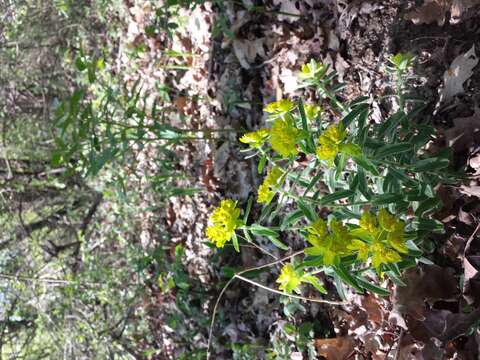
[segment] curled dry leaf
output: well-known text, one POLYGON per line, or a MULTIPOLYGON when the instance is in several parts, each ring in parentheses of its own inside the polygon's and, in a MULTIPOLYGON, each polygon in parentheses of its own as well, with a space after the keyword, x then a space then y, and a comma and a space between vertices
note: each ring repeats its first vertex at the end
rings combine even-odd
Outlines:
POLYGON ((316 339, 315 342, 315 346, 317 350, 318 355, 322 356, 329 360, 342 360, 347 359, 350 354, 354 351, 355 346, 355 342, 353 338, 349 337, 336 337, 338 338, 316 339))
POLYGON ((475 48, 473 44, 472 48, 465 53, 458 56, 454 59, 449 68, 444 72, 444 87, 440 94, 440 102, 447 102, 452 99, 456 95, 464 92, 463 84, 473 75, 473 69, 477 65, 479 60, 475 53, 475 48))

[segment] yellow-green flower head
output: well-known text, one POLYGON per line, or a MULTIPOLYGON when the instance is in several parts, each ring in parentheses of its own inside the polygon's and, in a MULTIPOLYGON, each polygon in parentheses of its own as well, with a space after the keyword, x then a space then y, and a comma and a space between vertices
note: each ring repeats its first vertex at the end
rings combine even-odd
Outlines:
POLYGON ((211 225, 207 226, 206 234, 209 239, 216 244, 217 247, 222 248, 225 244, 228 241, 233 237, 236 228, 242 224, 241 220, 239 220, 240 213, 240 209, 236 208, 236 202, 229 199, 227 200, 222 200, 219 207, 214 210, 209 219, 211 225))
POLYGON ((279 154, 284 157, 295 156, 298 152, 297 143, 300 139, 300 130, 295 128, 291 119, 287 118, 277 118, 274 122, 270 132, 271 136, 270 140, 273 150, 279 154))
POLYGON ((298 288, 301 283, 301 276, 294 268, 291 264, 287 264, 283 266, 283 267, 279 276, 276 281, 279 285, 279 289, 287 293, 291 293, 294 291, 298 292, 298 288))
POLYGON ((372 264, 375 269, 379 270, 382 264, 395 263, 401 261, 401 256, 394 250, 390 249, 381 242, 376 242, 371 246, 370 251, 372 254, 372 264))
POLYGON ((269 174, 265 178, 263 182, 258 189, 258 197, 257 201, 260 203, 264 203, 266 204, 270 203, 273 198, 275 194, 275 187, 281 186, 281 178, 283 173, 281 169, 277 167, 273 167, 269 174))
POLYGON ((295 105, 294 104, 291 100, 287 99, 283 99, 278 101, 270 103, 266 106, 265 105, 264 111, 271 114, 282 114, 290 111, 293 110, 293 109, 295 105))
POLYGON ((316 78, 320 73, 325 72, 327 66, 317 62, 316 61, 312 59, 310 62, 301 66, 301 70, 299 74, 298 73, 298 78, 301 80, 312 80, 316 78))
POLYGON ((317 157, 321 160, 325 160, 332 164, 339 151, 339 146, 346 137, 346 133, 341 124, 337 125, 332 125, 327 128, 320 136, 318 140, 318 145, 316 151, 317 157))
POLYGON ((304 109, 305 107, 305 112, 307 119, 311 121, 317 118, 320 112, 321 112, 321 108, 319 106, 311 104, 305 104, 304 109))
POLYGON ((330 233, 328 233, 326 223, 322 220, 315 221, 312 225, 307 228, 307 239, 313 246, 305 250, 306 254, 317 256, 319 255, 323 257, 323 263, 326 265, 331 265, 335 264, 339 257, 347 255, 353 252, 347 247, 351 244, 352 238, 347 229, 342 223, 334 219, 330 223, 330 233))
POLYGON ((397 219, 385 209, 381 209, 378 214, 378 217, 373 216, 370 212, 363 213, 359 223, 360 229, 355 229, 351 231, 354 236, 362 234, 370 239, 371 243, 366 243, 362 240, 354 239, 348 249, 354 251, 358 251, 358 259, 364 261, 368 259, 370 253, 372 257, 372 265, 378 270, 382 264, 394 263, 401 260, 401 255, 398 253, 408 253, 408 249, 406 245, 405 234, 405 223, 401 220, 397 219))
POLYGON ((267 129, 262 128, 254 132, 250 132, 245 134, 239 139, 240 141, 241 142, 246 144, 253 148, 260 148, 264 143, 267 139, 269 135, 269 130, 267 129))
POLYGON ((359 224, 360 227, 370 233, 375 233, 377 229, 377 224, 376 217, 372 216, 370 212, 367 211, 362 214, 359 224))

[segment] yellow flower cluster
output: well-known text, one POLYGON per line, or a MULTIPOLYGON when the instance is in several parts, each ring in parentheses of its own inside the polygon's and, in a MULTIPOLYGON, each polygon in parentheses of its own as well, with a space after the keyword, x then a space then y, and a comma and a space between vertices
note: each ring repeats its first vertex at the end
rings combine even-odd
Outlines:
POLYGON ((281 185, 282 170, 277 167, 273 167, 272 169, 265 178, 263 182, 258 189, 258 197, 257 201, 260 203, 264 203, 266 204, 270 203, 273 198, 275 194, 274 188, 281 185))
POLYGON ((240 141, 241 142, 246 144, 253 148, 260 148, 264 143, 267 139, 269 135, 269 130, 267 129, 262 128, 254 132, 250 132, 245 134, 239 139, 240 141))
POLYGON ((308 120, 310 121, 314 120, 318 116, 321 111, 321 109, 319 106, 311 104, 305 104, 304 109, 305 107, 305 113, 308 120))
POLYGON ((352 235, 363 240, 354 239, 348 249, 359 252, 357 256, 359 260, 366 261, 371 254, 372 266, 379 270, 382 264, 394 263, 401 260, 401 253, 407 253, 408 249, 406 245, 405 234, 405 223, 401 220, 397 219, 385 209, 381 209, 376 217, 366 211, 362 216, 359 223, 359 228, 352 231, 352 235))
POLYGON ((318 219, 307 228, 307 240, 313 246, 306 249, 305 253, 309 255, 322 256, 324 265, 333 265, 337 263, 340 257, 351 254, 351 250, 347 247, 351 244, 352 238, 347 229, 343 224, 334 218, 330 223, 330 231, 328 228, 324 220, 318 219))
POLYGON ((325 73, 327 69, 327 66, 317 62, 313 59, 310 62, 302 65, 300 73, 298 75, 299 80, 303 81, 314 80, 322 74, 326 74, 325 73))
POLYGON ((302 281, 302 277, 300 273, 296 271, 292 264, 287 264, 283 266, 283 267, 279 276, 276 281, 279 285, 279 289, 288 293, 292 293, 294 291, 298 291, 298 288, 302 281))
POLYGON ((243 223, 239 219, 240 213, 240 209, 236 208, 236 202, 229 199, 227 200, 222 200, 220 206, 214 210, 209 219, 211 223, 206 230, 206 235, 218 248, 222 248, 228 240, 229 241, 234 235, 235 229, 243 223))
POLYGON ((344 129, 342 124, 329 126, 320 136, 318 140, 318 145, 316 149, 317 157, 321 160, 325 160, 332 165, 334 160, 338 153, 344 153, 348 155, 360 155, 361 151, 359 147, 352 143, 343 143, 345 139, 347 134, 344 129))
POLYGON ((294 109, 295 105, 294 104, 291 100, 287 99, 283 99, 278 101, 270 103, 264 108, 264 111, 271 114, 277 115, 281 114, 286 113, 294 109))
POLYGON ((287 157, 296 155, 298 151, 297 144, 300 139, 300 130, 294 127, 292 119, 288 117, 283 118, 279 118, 274 121, 271 131, 271 137, 270 141, 272 147, 276 152, 284 157, 287 157))

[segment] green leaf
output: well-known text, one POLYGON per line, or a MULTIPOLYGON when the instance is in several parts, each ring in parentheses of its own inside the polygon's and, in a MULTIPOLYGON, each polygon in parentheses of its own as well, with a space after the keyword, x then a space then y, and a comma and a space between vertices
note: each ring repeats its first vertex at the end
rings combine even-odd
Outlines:
POLYGON ((416 172, 425 171, 431 171, 443 169, 449 166, 450 162, 448 159, 435 157, 430 157, 432 158, 423 159, 413 164, 411 170, 416 172))
POLYGON ((305 190, 303 195, 305 196, 315 185, 321 178, 323 175, 323 174, 320 170, 312 179, 305 190))
POLYGON ((386 194, 381 194, 373 196, 371 199, 372 204, 377 205, 384 205, 399 202, 403 200, 403 194, 388 193, 386 194))
POLYGON ((361 114, 365 112, 367 112, 368 114, 369 105, 364 103, 362 104, 357 105, 359 106, 355 106, 355 108, 342 119, 342 123, 345 129, 353 122, 353 120, 361 114))
POLYGON ((439 199, 435 197, 436 198, 429 198, 421 202, 415 212, 415 216, 421 217, 440 208, 442 204, 440 200, 439 199))
POLYGON ((386 121, 381 124, 380 125, 378 129, 378 137, 382 137, 392 132, 398 125, 402 120, 406 118, 406 116, 404 112, 400 110, 399 110, 388 118, 386 121))
POLYGON ((360 292, 363 292, 363 290, 359 285, 357 281, 353 276, 349 274, 349 271, 342 266, 341 265, 339 266, 335 266, 334 269, 335 273, 347 284, 349 285, 356 290, 360 292))
POLYGON ((249 196, 247 203, 246 209, 244 214, 243 221, 246 224, 248 220, 249 213, 250 213, 253 201, 253 197, 251 196, 249 196))
POLYGON ((302 281, 306 282, 310 284, 316 288, 319 292, 323 294, 327 294, 327 292, 326 290, 320 282, 318 278, 313 275, 306 275, 302 276, 302 281))
POLYGON ((314 154, 316 150, 315 147, 313 139, 312 134, 308 127, 308 123, 306 114, 303 101, 301 97, 298 104, 298 107, 302 123, 303 131, 306 136, 306 149, 308 153, 310 153, 314 154))
POLYGON ((376 176, 380 175, 377 168, 370 160, 363 156, 354 156, 353 159, 357 164, 358 165, 367 171, 376 176))
POLYGON ((259 174, 261 174, 262 173, 266 163, 267 159, 268 158, 264 155, 262 155, 259 161, 257 168, 259 174))
POLYGON ((314 209, 313 209, 303 201, 300 199, 297 203, 300 209, 308 220, 312 222, 318 219, 318 215, 316 213, 314 209))
POLYGON ((422 231, 429 231, 433 232, 442 233, 444 232, 444 225, 440 221, 432 219, 425 219, 421 218, 413 221, 413 223, 412 223, 417 230, 422 231))
POLYGON ((365 289, 381 296, 387 296, 391 295, 389 291, 385 289, 375 285, 369 282, 365 279, 363 277, 357 276, 356 279, 359 285, 365 289))
POLYGON ((341 190, 343 191, 339 191, 323 196, 320 200, 321 205, 325 205, 333 203, 338 200, 350 197, 356 194, 355 193, 355 192, 351 190, 341 190))
POLYGON ((283 250, 289 250, 289 246, 280 241, 277 237, 273 236, 267 236, 267 237, 274 245, 283 250))
POLYGON ((281 231, 285 230, 285 229, 291 225, 293 225, 297 222, 304 216, 304 212, 300 209, 298 209, 288 214, 283 220, 280 226, 281 231))
POLYGON ((239 243, 237 235, 234 233, 232 237, 232 241, 234 248, 237 251, 235 252, 240 252, 239 243))
POLYGON ((413 149, 413 145, 409 143, 403 142, 402 143, 390 144, 385 145, 380 148, 375 152, 375 156, 377 159, 381 159, 386 157, 400 154, 406 152, 410 151, 413 149))
POLYGON ((249 226, 249 230, 254 234, 259 236, 263 236, 267 237, 271 236, 276 237, 278 236, 278 233, 275 231, 271 229, 258 224, 251 224, 253 225, 249 226))

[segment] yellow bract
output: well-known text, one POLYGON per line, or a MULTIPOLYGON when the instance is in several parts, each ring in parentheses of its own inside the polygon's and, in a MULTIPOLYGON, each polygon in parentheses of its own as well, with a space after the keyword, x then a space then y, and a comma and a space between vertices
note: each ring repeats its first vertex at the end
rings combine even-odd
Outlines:
POLYGON ((347 229, 342 223, 334 219, 330 222, 330 232, 328 232, 326 223, 320 219, 314 222, 307 229, 307 239, 313 247, 308 248, 304 251, 310 255, 322 256, 324 265, 334 265, 340 257, 350 254, 352 251, 348 247, 351 243, 352 238, 347 229))
POLYGON ((264 111, 271 114, 280 114, 288 112, 292 110, 293 110, 294 106, 295 106, 293 102, 288 99, 283 99, 278 101, 270 103, 266 106, 265 105, 264 111))
POLYGON ((305 107, 305 113, 308 120, 314 120, 318 116, 321 111, 321 109, 319 106, 311 104, 305 104, 304 109, 305 107))
POLYGON ((258 189, 258 197, 257 201, 260 203, 264 203, 266 204, 270 203, 273 198, 275 194, 274 188, 281 185, 281 179, 282 173, 281 169, 277 167, 273 167, 269 174, 265 178, 263 182, 258 189))
POLYGON ((223 247, 227 241, 229 241, 234 235, 236 228, 241 225, 241 220, 239 220, 240 213, 240 209, 236 208, 236 202, 232 200, 222 200, 220 206, 215 209, 208 220, 212 223, 207 228, 206 233, 207 237, 219 248, 223 247))
POLYGON ((298 289, 298 288, 301 283, 301 275, 296 272, 294 268, 291 264, 287 264, 283 266, 283 267, 279 276, 276 281, 279 285, 279 289, 288 293, 290 293, 298 289))
POLYGON ((288 119, 279 118, 274 121, 270 134, 272 135, 270 141, 272 147, 276 152, 284 157, 288 157, 294 155, 296 155, 298 151, 297 147, 297 143, 300 137, 300 130, 296 129, 293 125, 292 121, 288 119))
MULTIPOLYGON (((382 264, 394 263, 401 260, 401 255, 398 253, 408 253, 408 249, 405 242, 405 223, 401 220, 397 219, 385 209, 381 209, 377 217, 368 212, 363 213, 360 220, 359 225, 362 230, 364 235, 370 239, 368 243, 356 238, 348 248, 358 252, 357 258, 366 262, 370 253, 372 257, 372 264, 378 271, 382 264)), ((353 230, 352 234, 360 234, 360 232, 353 230)))
POLYGON ((321 160, 325 160, 332 164, 339 151, 339 146, 346 137, 346 133, 341 124, 339 125, 332 125, 327 128, 320 136, 318 140, 318 145, 316 151, 317 157, 321 160))
POLYGON ((248 144, 250 147, 255 148, 260 148, 264 143, 267 139, 269 135, 269 130, 267 129, 260 129, 256 131, 244 134, 239 140, 243 143, 248 144))

